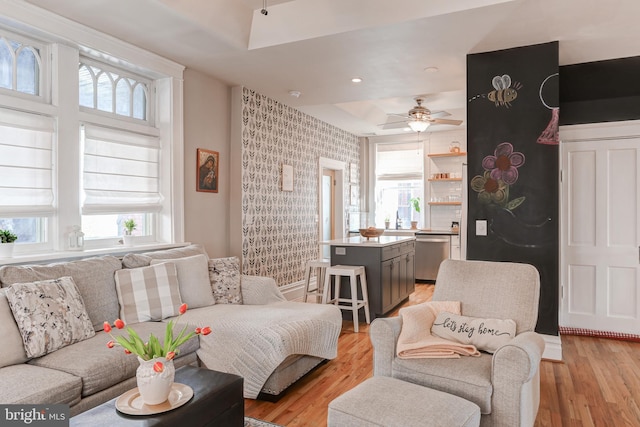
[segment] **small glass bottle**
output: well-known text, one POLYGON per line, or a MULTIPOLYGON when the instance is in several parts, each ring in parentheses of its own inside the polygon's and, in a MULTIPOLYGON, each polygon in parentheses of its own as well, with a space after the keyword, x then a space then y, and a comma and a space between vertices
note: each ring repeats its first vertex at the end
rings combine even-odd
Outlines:
POLYGON ((74 225, 71 231, 68 236, 68 246, 69 250, 83 250, 84 242, 84 234, 81 230, 80 226, 74 225))

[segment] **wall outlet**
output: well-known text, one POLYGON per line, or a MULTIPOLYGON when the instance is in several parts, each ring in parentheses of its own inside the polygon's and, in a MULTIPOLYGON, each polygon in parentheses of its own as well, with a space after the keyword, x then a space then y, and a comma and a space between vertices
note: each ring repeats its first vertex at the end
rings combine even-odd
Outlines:
POLYGON ((342 247, 336 247, 335 252, 336 255, 346 255, 346 248, 342 247))
POLYGON ((476 236, 487 236, 487 220, 476 220, 476 236))

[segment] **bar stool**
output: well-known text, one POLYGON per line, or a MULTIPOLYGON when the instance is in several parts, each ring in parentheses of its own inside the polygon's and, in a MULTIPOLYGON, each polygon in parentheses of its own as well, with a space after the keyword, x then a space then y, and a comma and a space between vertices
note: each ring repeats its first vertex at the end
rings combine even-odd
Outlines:
POLYGON ((338 265, 327 267, 325 275, 325 281, 323 297, 323 303, 331 303, 337 306, 342 310, 352 310, 354 326, 354 332, 359 332, 358 309, 363 308, 367 325, 370 324, 370 317, 366 277, 364 266, 338 265), (341 277, 349 277, 351 294, 349 298, 340 298, 341 277), (358 299, 357 285, 359 276, 359 282, 361 287, 362 299, 358 299), (331 292, 331 282, 333 279, 333 298, 329 300, 331 292))
POLYGON ((329 260, 310 260, 306 262, 305 269, 305 282, 304 297, 303 301, 306 302, 309 295, 315 295, 317 303, 321 302, 324 292, 325 273, 330 264, 329 260), (316 289, 310 289, 311 279, 312 272, 315 272, 316 284, 316 289))

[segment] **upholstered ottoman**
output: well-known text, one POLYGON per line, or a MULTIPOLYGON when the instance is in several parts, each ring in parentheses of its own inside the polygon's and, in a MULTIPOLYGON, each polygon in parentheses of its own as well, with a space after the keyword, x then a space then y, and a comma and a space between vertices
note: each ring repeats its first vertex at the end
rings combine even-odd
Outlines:
POLYGON ((375 426, 412 427, 465 427, 480 426, 480 408, 475 404, 459 397, 393 378, 379 376, 370 378, 332 401, 329 405, 328 418, 328 427, 371 427, 375 426))

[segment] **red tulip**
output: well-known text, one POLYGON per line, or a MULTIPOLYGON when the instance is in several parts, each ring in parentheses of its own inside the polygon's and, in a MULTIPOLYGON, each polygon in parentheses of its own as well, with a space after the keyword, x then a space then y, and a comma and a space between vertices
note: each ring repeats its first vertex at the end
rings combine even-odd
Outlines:
POLYGON ((164 368, 164 366, 162 362, 158 361, 154 363, 153 368, 155 372, 159 373, 163 372, 164 368))
POLYGON ((176 355, 175 352, 171 351, 172 352, 168 352, 166 356, 166 360, 170 360, 174 359, 175 355, 176 355))
POLYGON ((115 327, 119 329, 123 329, 125 325, 125 323, 120 319, 116 319, 114 322, 115 327))
POLYGON ((131 350, 130 352, 129 350, 125 348, 124 350, 125 354, 131 354, 131 350))
POLYGON ((115 342, 112 340, 108 342, 107 345, 108 348, 113 348, 115 346, 115 342))
POLYGON ((179 311, 179 312, 181 315, 183 314, 187 311, 187 307, 188 307, 186 303, 184 303, 180 306, 179 311))
POLYGON ((103 328, 106 333, 110 333, 112 329, 111 324, 110 326, 109 322, 105 321, 103 325, 103 328))
POLYGON ((195 334, 199 335, 202 331, 200 327, 196 327, 195 330, 195 334))
POLYGON ((211 333, 211 328, 209 326, 205 326, 207 327, 202 328, 202 333, 203 335, 207 335, 211 333))

